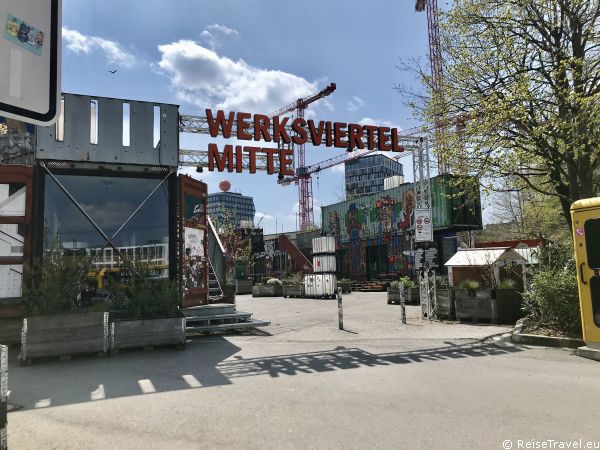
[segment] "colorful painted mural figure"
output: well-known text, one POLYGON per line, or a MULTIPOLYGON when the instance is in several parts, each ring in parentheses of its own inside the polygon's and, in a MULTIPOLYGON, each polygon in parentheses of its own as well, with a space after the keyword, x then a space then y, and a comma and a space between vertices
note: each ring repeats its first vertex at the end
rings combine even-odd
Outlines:
POLYGON ((400 216, 398 224, 398 229, 407 230, 411 225, 411 218, 414 208, 415 204, 414 191, 410 190, 402 193, 402 211, 400 212, 400 216))
POLYGON ((398 202, 396 199, 387 196, 380 199, 375 202, 375 206, 376 218, 378 222, 378 236, 380 237, 384 234, 390 233, 394 231, 395 213, 395 207, 398 202))

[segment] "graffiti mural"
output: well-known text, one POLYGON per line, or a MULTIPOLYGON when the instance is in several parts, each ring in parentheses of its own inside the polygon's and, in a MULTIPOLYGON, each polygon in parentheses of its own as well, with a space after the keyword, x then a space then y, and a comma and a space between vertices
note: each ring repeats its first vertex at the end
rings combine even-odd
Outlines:
POLYGON ((329 214, 329 225, 328 230, 330 235, 336 238, 336 241, 339 240, 340 234, 340 218, 337 212, 335 211, 334 211, 329 214))
MULTIPOLYGON (((360 246, 361 228, 361 224, 359 218, 359 210, 354 203, 350 205, 346 217, 347 230, 346 228, 347 235, 350 239, 349 245, 350 271, 353 275, 361 274, 361 259, 364 260, 361 256, 360 246)), ((363 265, 366 264, 363 260, 363 265)))

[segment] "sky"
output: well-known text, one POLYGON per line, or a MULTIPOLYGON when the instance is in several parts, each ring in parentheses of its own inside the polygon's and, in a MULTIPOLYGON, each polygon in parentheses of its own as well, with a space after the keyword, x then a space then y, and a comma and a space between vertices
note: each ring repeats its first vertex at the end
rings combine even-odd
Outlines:
MULTIPOLYGON (((416 81, 397 68, 400 59, 419 58, 426 64, 428 51, 426 15, 414 12, 414 1, 382 0, 367 2, 355 0, 306 0, 302 2, 258 0, 118 0, 63 0, 62 91, 71 93, 178 104, 181 114, 203 115, 206 108, 267 114, 302 97, 315 93, 333 81, 338 87, 332 95, 311 105, 306 115, 312 119, 396 126, 406 130, 418 124, 393 86, 398 83, 416 86, 416 81)), ((226 179, 231 182, 232 190, 254 198, 257 213, 256 222, 268 232, 296 230, 298 203, 297 186, 278 186, 276 175, 205 172, 198 174, 191 168, 184 171, 208 184, 209 192, 218 191, 219 182, 226 179)), ((344 173, 341 165, 313 177, 315 223, 320 226, 320 206, 338 202, 344 198, 344 173)), ((306 145, 308 165, 339 155, 344 151, 306 145)), ((181 134, 180 146, 184 149, 206 149, 212 138, 181 134)), ((411 157, 404 157, 405 177, 412 181, 411 157)))

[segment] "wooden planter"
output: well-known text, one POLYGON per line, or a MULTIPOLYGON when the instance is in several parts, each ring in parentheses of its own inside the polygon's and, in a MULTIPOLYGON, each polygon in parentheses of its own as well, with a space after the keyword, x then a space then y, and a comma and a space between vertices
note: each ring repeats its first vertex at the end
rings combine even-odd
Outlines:
POLYGON ((109 344, 108 312, 82 312, 57 315, 29 317, 24 319, 21 335, 21 353, 20 358, 23 362, 42 357, 64 357, 84 353, 107 353, 109 344))
POLYGON ((496 289, 495 308, 495 321, 502 323, 514 324, 519 318, 523 317, 522 304, 522 295, 518 290, 512 289, 496 289))
POLYGON ((405 301, 406 303, 415 304, 419 304, 420 302, 420 295, 419 288, 417 287, 413 287, 409 288, 405 288, 405 297, 406 295, 405 301))
POLYGON ((390 304, 400 304, 402 300, 399 287, 388 287, 387 290, 387 303, 390 304))
POLYGON ((182 348, 186 343, 185 321, 185 317, 176 317, 174 318, 146 319, 120 320, 112 322, 110 334, 111 340, 111 352, 117 352, 121 349, 154 346, 161 345, 177 345, 182 348))
POLYGON ((261 285, 256 285, 252 287, 252 297, 278 297, 283 295, 283 287, 280 285, 270 284, 272 285, 266 284, 261 285))
POLYGON ((453 291, 449 289, 436 289, 437 296, 436 301, 437 312, 438 318, 454 318, 456 313, 455 310, 455 305, 453 291))
POLYGON ((489 320, 491 321, 495 319, 493 300, 491 294, 491 289, 479 289, 472 291, 464 289, 455 289, 454 292, 455 296, 456 318, 458 319, 489 320))
POLYGON ((283 285, 283 297, 301 298, 305 296, 305 288, 304 284, 299 284, 301 285, 283 285))
POLYGON ((222 286, 223 298, 220 302, 223 303, 231 304, 235 304, 236 286, 230 285, 224 285, 226 286, 222 286))
POLYGON ((252 293, 252 289, 253 281, 251 280, 236 280, 235 290, 235 294, 239 295, 252 293))
POLYGON ((338 282, 338 288, 339 286, 342 290, 342 293, 351 293, 352 291, 352 287, 351 283, 342 283, 338 282))

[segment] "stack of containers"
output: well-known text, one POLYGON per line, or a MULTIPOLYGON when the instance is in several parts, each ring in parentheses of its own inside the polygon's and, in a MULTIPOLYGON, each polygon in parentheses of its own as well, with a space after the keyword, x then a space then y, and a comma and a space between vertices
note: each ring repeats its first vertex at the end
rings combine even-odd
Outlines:
POLYGON ((308 297, 331 298, 335 298, 337 291, 336 260, 335 253, 335 237, 321 237, 312 239, 313 269, 313 274, 305 276, 304 282, 305 284, 305 295, 308 297))

